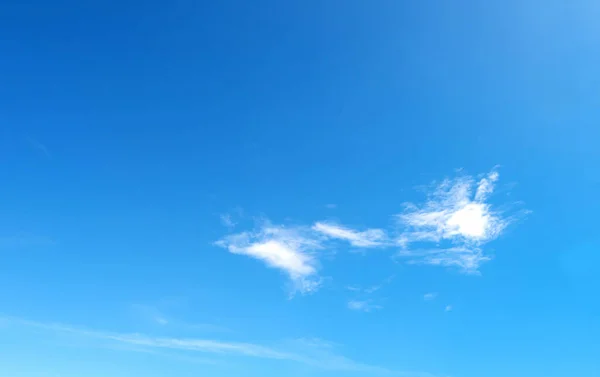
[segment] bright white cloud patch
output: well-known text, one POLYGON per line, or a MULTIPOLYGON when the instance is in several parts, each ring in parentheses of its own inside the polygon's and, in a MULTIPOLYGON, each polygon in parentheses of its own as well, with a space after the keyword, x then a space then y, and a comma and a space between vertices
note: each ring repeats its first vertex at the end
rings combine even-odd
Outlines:
POLYGON ((319 240, 299 228, 289 228, 266 225, 256 232, 245 232, 228 236, 217 242, 216 245, 223 247, 233 254, 245 255, 262 261, 270 267, 279 269, 285 272, 293 282, 293 292, 309 293, 316 290, 320 283, 317 273, 317 261, 313 252, 321 247, 319 240))
POLYGON ((348 242, 353 246, 363 248, 381 247, 385 245, 386 235, 385 231, 378 229, 368 229, 364 231, 358 231, 337 224, 322 222, 318 222, 313 225, 312 229, 330 238, 343 240, 348 242))
POLYGON ((468 272, 476 272, 481 263, 489 259, 482 251, 480 246, 498 237, 508 223, 501 213, 493 210, 487 200, 493 192, 495 183, 500 176, 495 170, 477 181, 473 177, 463 176, 453 180, 447 179, 433 189, 428 195, 427 201, 421 205, 407 203, 405 212, 397 216, 405 230, 397 242, 403 249, 400 255, 413 257, 411 262, 448 266, 456 266, 468 272), (412 244, 422 245, 424 243, 435 243, 434 247, 415 249, 412 244), (443 247, 442 242, 450 243, 447 247, 443 247))

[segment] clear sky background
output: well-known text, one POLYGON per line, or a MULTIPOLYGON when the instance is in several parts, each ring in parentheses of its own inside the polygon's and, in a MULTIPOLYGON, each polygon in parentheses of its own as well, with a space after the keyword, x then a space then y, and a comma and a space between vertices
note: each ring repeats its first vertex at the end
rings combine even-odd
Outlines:
POLYGON ((600 5, 594 1, 355 1, 81 1, 1 0, 0 5, 0 376, 13 377, 241 376, 245 377, 312 376, 487 377, 592 377, 600 375, 600 237, 597 225, 600 208, 600 5))

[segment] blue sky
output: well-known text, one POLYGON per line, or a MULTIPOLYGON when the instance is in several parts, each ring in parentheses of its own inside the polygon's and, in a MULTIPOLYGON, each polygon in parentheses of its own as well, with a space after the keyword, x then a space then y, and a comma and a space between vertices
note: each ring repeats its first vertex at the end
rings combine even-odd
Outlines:
POLYGON ((3 0, 0 9, 0 374, 9 377, 150 376, 220 376, 589 377, 600 375, 600 261, 598 227, 600 180, 599 116, 600 8, 594 1, 254 1, 95 2, 3 0))

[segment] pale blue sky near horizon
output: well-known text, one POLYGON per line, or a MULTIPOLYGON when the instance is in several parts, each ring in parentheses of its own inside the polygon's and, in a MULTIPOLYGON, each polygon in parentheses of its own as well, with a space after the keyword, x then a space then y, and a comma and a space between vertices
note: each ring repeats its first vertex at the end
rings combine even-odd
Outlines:
POLYGON ((0 346, 0 375, 9 377, 148 376, 253 376, 551 377, 600 375, 600 238, 596 216, 600 211, 600 68, 600 5, 590 1, 290 1, 76 1, 0 1, 0 346))

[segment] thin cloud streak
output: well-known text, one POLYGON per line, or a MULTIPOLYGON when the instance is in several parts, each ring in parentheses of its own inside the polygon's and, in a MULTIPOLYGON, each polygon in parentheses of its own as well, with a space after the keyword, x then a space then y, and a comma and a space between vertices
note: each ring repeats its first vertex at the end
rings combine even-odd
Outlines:
POLYGON ((347 305, 350 310, 367 312, 371 312, 371 311, 383 309, 383 306, 376 304, 374 304, 372 300, 350 300, 347 305))
POLYGON ((313 230, 320 233, 329 238, 337 239, 347 241, 353 246, 361 248, 372 248, 385 246, 387 238, 385 231, 381 229, 368 229, 364 231, 357 231, 344 226, 325 222, 316 222, 312 228, 313 230))
MULTIPOLYGON (((306 339, 301 339, 293 343, 302 348, 303 352, 280 350, 274 348, 251 343, 237 342, 228 342, 206 339, 190 339, 155 337, 139 334, 125 334, 84 329, 62 324, 37 322, 13 317, 6 317, 0 316, 0 322, 5 326, 22 326, 50 332, 56 334, 64 334, 113 342, 112 349, 133 350, 139 352, 149 352, 154 353, 158 350, 194 352, 224 356, 230 355, 296 362, 305 364, 320 369, 335 371, 367 372, 408 377, 434 377, 430 374, 421 372, 407 372, 395 371, 382 367, 358 362, 338 354, 334 352, 332 343, 319 340, 306 341, 306 339)), ((199 359, 204 363, 215 363, 215 360, 199 359)), ((183 357, 190 358, 185 353, 183 357)), ((170 356, 179 357, 175 354, 170 356)))
POLYGON ((230 332, 231 330, 215 324, 207 323, 189 323, 173 317, 166 314, 153 305, 139 304, 135 303, 130 306, 131 309, 136 318, 141 319, 150 323, 174 329, 183 329, 196 332, 230 332))
POLYGON ((378 291, 388 284, 390 284, 395 277, 395 275, 391 275, 378 284, 372 285, 365 288, 360 287, 362 286, 354 285, 346 286, 346 289, 353 292, 370 295, 371 294, 378 291))
POLYGON ((2 317, 3 321, 8 324, 13 324, 36 328, 53 332, 77 335, 91 338, 114 341, 119 343, 154 348, 163 348, 167 349, 219 354, 233 354, 272 359, 278 359, 299 360, 298 356, 290 353, 282 352, 266 347, 249 343, 233 342, 224 342, 215 340, 203 339, 187 339, 160 337, 154 337, 138 334, 125 334, 83 329, 67 325, 52 323, 45 323, 9 317, 2 317))

